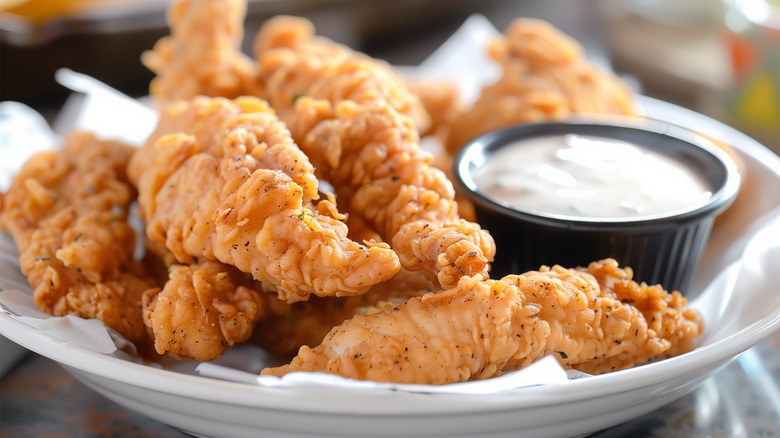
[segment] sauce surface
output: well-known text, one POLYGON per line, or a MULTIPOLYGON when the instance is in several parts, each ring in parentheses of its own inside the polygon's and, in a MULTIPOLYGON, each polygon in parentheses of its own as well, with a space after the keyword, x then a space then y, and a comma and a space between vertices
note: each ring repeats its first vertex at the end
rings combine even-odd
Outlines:
POLYGON ((682 210, 689 210, 704 204, 712 195, 710 187, 701 176, 679 161, 638 145, 617 140, 577 135, 543 137, 519 141, 505 146, 488 156, 485 163, 473 174, 477 190, 495 202, 517 210, 589 218, 631 218, 660 215, 682 210))

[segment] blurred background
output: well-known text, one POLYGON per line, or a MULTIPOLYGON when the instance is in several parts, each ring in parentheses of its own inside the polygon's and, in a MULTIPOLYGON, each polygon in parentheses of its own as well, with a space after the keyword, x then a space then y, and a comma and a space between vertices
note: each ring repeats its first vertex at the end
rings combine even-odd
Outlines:
MULTIPOLYGON (((244 50, 250 54, 252 39, 264 19, 281 13, 305 16, 313 21, 319 33, 396 65, 417 65, 452 34, 470 14, 479 13, 487 17, 501 32, 517 16, 543 18, 582 43, 591 61, 618 72, 644 94, 699 111, 744 131, 780 154, 780 0, 551 0, 547 1, 497 0, 282 0, 249 0, 244 50)), ((171 0, 0 0, 0 99, 23 102, 51 118, 65 101, 68 91, 54 81, 54 71, 62 66, 90 75, 132 96, 145 96, 152 74, 139 63, 140 53, 152 47, 156 40, 168 33, 164 12, 171 0)))

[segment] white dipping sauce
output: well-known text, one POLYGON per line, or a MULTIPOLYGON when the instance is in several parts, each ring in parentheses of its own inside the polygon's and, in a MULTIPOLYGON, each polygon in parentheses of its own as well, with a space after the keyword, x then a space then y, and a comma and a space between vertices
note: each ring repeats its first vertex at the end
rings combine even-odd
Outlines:
POLYGON ((611 139, 574 135, 542 137, 524 140, 503 147, 488 156, 485 163, 475 172, 474 179, 478 191, 499 204, 520 210, 587 218, 627 218, 659 215, 681 210, 689 210, 704 204, 712 195, 710 187, 702 177, 682 163, 664 155, 631 143, 611 139))

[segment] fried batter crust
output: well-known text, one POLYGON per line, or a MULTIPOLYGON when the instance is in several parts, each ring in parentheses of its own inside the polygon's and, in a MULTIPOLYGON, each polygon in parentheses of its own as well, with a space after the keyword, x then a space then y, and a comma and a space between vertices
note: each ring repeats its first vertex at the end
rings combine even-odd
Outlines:
POLYGON ((386 62, 371 58, 348 47, 316 35, 314 27, 311 22, 303 18, 287 16, 279 16, 266 21, 255 38, 255 51, 258 67, 258 78, 264 85, 264 96, 277 111, 282 119, 286 121, 293 111, 296 100, 303 96, 332 101, 348 100, 364 104, 372 102, 385 104, 412 118, 416 127, 423 132, 431 127, 431 120, 423 104, 386 62))
POLYGON ((409 118, 385 105, 361 105, 351 101, 330 102, 303 97, 296 104, 296 116, 290 123, 291 131, 323 177, 335 186, 338 196, 349 203, 347 209, 350 213, 359 215, 375 228, 385 241, 389 241, 406 269, 428 272, 445 288, 454 286, 462 276, 486 275, 496 250, 491 236, 477 224, 460 219, 453 186, 444 173, 432 165, 432 156, 419 148, 419 135, 409 118))
POLYGON ((134 148, 117 142, 101 141, 87 133, 74 133, 67 140, 63 149, 36 155, 28 161, 14 179, 13 185, 6 194, 0 216, 0 226, 12 234, 20 251, 20 266, 34 290, 34 301, 43 311, 56 316, 71 314, 87 318, 97 318, 133 342, 143 342, 147 337, 141 314, 141 293, 155 284, 134 259, 135 233, 127 222, 129 207, 136 192, 126 179, 125 168, 134 148))
POLYGON ((350 297, 312 297, 309 301, 295 303, 285 308, 277 306, 270 317, 260 322, 253 333, 252 341, 269 351, 277 354, 294 355, 302 345, 319 345, 327 333, 334 327, 360 313, 373 311, 376 306, 384 302, 400 303, 411 297, 418 296, 435 289, 433 283, 420 273, 411 272, 402 269, 398 274, 388 281, 377 284, 364 294, 350 297))
POLYGON ((319 176, 334 185, 341 203, 348 203, 347 212, 360 216, 396 250, 405 269, 425 271, 447 288, 455 285, 460 277, 480 274, 486 276, 495 251, 493 239, 476 224, 460 220, 454 198, 454 190, 446 175, 432 166, 432 156, 419 149, 419 132, 429 129, 430 121, 420 101, 392 71, 388 66, 314 34, 314 28, 308 21, 291 17, 279 17, 268 21, 260 31, 255 43, 260 79, 264 82, 266 97, 291 129, 293 136, 315 165, 319 176), (420 114, 427 116, 422 124, 420 114))
MULTIPOLYGON (((163 245, 170 251, 179 263, 192 264, 200 259, 217 260, 251 274, 257 280, 270 283, 276 290, 280 299, 289 302, 305 300, 312 294, 323 296, 345 296, 363 293, 374 284, 391 278, 400 268, 397 256, 386 244, 371 242, 363 246, 347 238, 347 229, 331 200, 325 199, 314 205, 307 201, 307 192, 316 194, 317 183, 307 157, 293 143, 286 128, 276 117, 272 110, 254 98, 242 98, 232 105, 252 108, 252 114, 237 113, 220 124, 214 137, 200 138, 182 133, 160 136, 156 142, 148 143, 132 163, 131 172, 139 187, 139 200, 147 222, 146 233, 150 241, 163 245)), ((212 105, 194 101, 192 108, 214 108, 218 111, 231 102, 213 97, 222 104, 212 105)), ((169 123, 164 115, 160 122, 161 132, 169 123)))
POLYGON ((678 292, 668 293, 658 286, 639 285, 630 280, 630 270, 620 270, 612 259, 589 265, 587 270, 567 269, 557 266, 497 280, 482 280, 478 277, 463 277, 456 288, 409 299, 405 303, 380 306, 374 314, 358 315, 333 329, 318 347, 302 347, 290 364, 280 367, 263 369, 262 374, 279 376, 294 371, 326 372, 356 379, 410 383, 441 384, 493 377, 504 372, 521 368, 550 353, 565 367, 596 373, 620 369, 689 350, 702 328, 700 315, 685 307, 686 301, 678 292))
POLYGON ((503 74, 498 81, 483 88, 480 96, 473 106, 459 115, 452 123, 446 147, 451 154, 457 152, 465 143, 481 134, 513 124, 563 119, 577 113, 633 114, 633 95, 630 89, 615 76, 588 63, 583 56, 583 49, 576 41, 562 33, 547 22, 535 19, 519 18, 511 23, 504 35, 498 37, 488 46, 488 53, 503 69, 503 74))
POLYGON ((144 323, 153 334, 155 350, 161 355, 167 353, 178 359, 190 358, 200 361, 212 360, 222 355, 228 348, 249 338, 256 323, 267 314, 271 296, 260 283, 253 280, 249 275, 218 262, 205 261, 196 264, 183 266, 177 265, 170 269, 169 278, 164 287, 148 290, 143 294, 144 323))
POLYGON ((241 43, 243 36, 243 25, 246 12, 246 0, 203 1, 199 0, 177 0, 168 10, 168 21, 171 34, 159 40, 151 51, 143 52, 142 63, 157 75, 150 83, 150 94, 159 102, 168 102, 178 99, 187 99, 200 95, 233 98, 243 95, 256 95, 260 93, 253 61, 241 52, 241 43))
POLYGON ((151 200, 146 195, 158 192, 169 174, 195 151, 190 151, 175 157, 164 155, 174 153, 176 149, 169 149, 164 152, 155 146, 159 139, 170 134, 185 133, 194 137, 200 152, 219 158, 224 156, 224 142, 230 132, 241 130, 254 137, 259 144, 251 153, 261 167, 284 172, 303 190, 304 202, 308 203, 319 198, 318 185, 311 162, 295 145, 288 130, 278 119, 266 102, 254 97, 241 97, 232 100, 218 97, 212 98, 199 96, 194 98, 170 103, 162 109, 157 127, 140 149, 133 156, 128 167, 128 178, 137 186, 148 184, 140 189, 139 202, 144 214, 148 216, 152 213, 147 205, 151 200))

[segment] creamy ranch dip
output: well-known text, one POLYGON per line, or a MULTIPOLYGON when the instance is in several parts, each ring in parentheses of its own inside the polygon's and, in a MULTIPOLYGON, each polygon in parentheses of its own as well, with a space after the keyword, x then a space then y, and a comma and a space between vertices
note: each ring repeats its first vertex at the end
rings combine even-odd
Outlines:
POLYGON ((627 218, 656 215, 694 208, 704 204, 712 195, 710 187, 702 177, 682 163, 664 155, 631 143, 611 139, 574 135, 542 137, 524 140, 505 146, 488 156, 485 163, 475 172, 474 179, 478 191, 494 201, 514 209, 588 218, 627 218))

